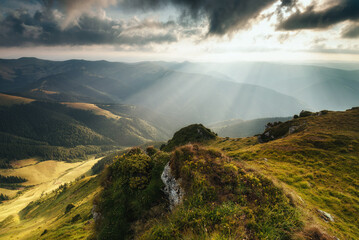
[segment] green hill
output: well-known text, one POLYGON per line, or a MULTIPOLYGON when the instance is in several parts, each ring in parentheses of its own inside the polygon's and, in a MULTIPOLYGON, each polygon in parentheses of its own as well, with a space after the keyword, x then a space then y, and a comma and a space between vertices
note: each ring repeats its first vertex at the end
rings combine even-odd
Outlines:
POLYGON ((197 143, 206 141, 211 139, 215 139, 216 138, 216 134, 214 133, 209 129, 205 127, 201 124, 193 124, 181 129, 174 134, 173 138, 169 140, 166 144, 161 147, 161 150, 166 151, 171 151, 176 147, 184 145, 190 143, 197 143))
POLYGON ((306 106, 292 97, 264 87, 246 83, 235 83, 219 76, 213 76, 175 71, 154 62, 130 63, 115 63, 103 61, 94 61, 74 60, 54 62, 36 59, 21 58, 17 60, 0 60, 1 65, 0 72, 0 89, 5 92, 40 100, 50 100, 60 102, 81 102, 101 104, 111 103, 132 105, 144 107, 172 119, 176 119, 181 125, 197 122, 209 123, 236 118, 250 119, 264 117, 289 116, 301 110, 306 106))
POLYGON ((355 108, 342 112, 325 112, 298 118, 275 126, 267 130, 260 138, 267 137, 268 142, 260 144, 257 137, 240 139, 218 140, 211 145, 222 149, 236 161, 242 162, 246 166, 272 179, 291 195, 297 207, 301 209, 307 225, 318 226, 331 235, 343 239, 355 239, 359 238, 358 218, 359 210, 358 186, 359 172, 358 166, 359 158, 358 152, 359 148, 359 108, 355 108), (319 210, 327 212, 333 217, 335 221, 325 220, 319 210))
POLYGON ((280 121, 283 122, 291 119, 291 117, 283 117, 279 118, 269 118, 255 119, 246 121, 240 120, 234 120, 221 122, 214 124, 208 126, 221 137, 226 137, 239 138, 253 136, 262 133, 265 129, 267 124, 272 122, 276 122, 280 121))
POLYGON ((3 167, 11 160, 37 156, 46 159, 56 159, 63 160, 75 158, 84 158, 86 154, 95 154, 101 151, 112 149, 119 146, 130 146, 139 145, 151 141, 160 141, 166 139, 169 133, 152 125, 148 121, 126 114, 114 114, 95 105, 87 105, 79 104, 74 106, 51 102, 34 101, 26 104, 0 105, 0 162, 3 167))
POLYGON ((128 152, 111 157, 113 161, 100 175, 92 180, 79 180, 64 190, 60 188, 54 195, 44 196, 21 211, 20 220, 8 219, 0 223, 2 227, 11 226, 10 230, 22 223, 30 224, 42 218, 44 222, 58 216, 45 230, 42 224, 31 238, 50 239, 85 237, 92 239, 322 239, 357 239, 359 235, 358 221, 359 207, 358 182, 359 140, 359 107, 342 112, 331 112, 325 111, 318 113, 303 112, 299 117, 283 123, 272 124, 261 136, 242 138, 219 138, 202 125, 192 125, 177 132, 169 142, 170 149, 166 152, 149 147, 145 152, 135 147, 128 152), (66 210, 70 203, 76 207, 66 215, 66 210), (95 198, 93 192, 99 192, 95 198))

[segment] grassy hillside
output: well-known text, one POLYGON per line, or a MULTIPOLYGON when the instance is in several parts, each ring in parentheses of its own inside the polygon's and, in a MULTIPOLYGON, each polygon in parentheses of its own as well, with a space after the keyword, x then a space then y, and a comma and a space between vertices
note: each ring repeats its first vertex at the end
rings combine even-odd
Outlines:
POLYGON ((62 104, 51 102, 43 102, 35 101, 24 104, 18 104, 19 98, 3 94, 2 96, 7 96, 13 104, 8 104, 0 106, 0 157, 0 165, 5 168, 10 160, 27 158, 36 156, 45 159, 56 159, 63 160, 77 158, 85 158, 87 154, 93 154, 111 149, 115 146, 130 146, 142 144, 151 141, 157 141, 165 139, 168 133, 162 129, 158 129, 145 120, 125 114, 116 113, 116 114, 92 104, 80 103, 70 103, 62 104))
POLYGON ((34 238, 44 233, 42 239, 59 239, 64 236, 70 239, 90 237, 96 239, 309 239, 357 239, 359 235, 358 221, 359 207, 358 182, 359 140, 359 107, 343 112, 331 112, 325 111, 318 113, 303 112, 299 117, 283 123, 275 124, 259 136, 243 138, 218 138, 208 129, 201 125, 194 125, 180 129, 169 142, 171 147, 167 153, 149 146, 145 152, 138 148, 108 158, 110 165, 101 173, 101 177, 91 179, 84 179, 28 205, 20 214, 21 219, 10 218, 0 224, 4 227, 8 227, 3 238, 16 231, 15 222, 34 225, 34 220, 40 221, 39 228, 25 233, 34 238), (54 219, 49 226, 43 228, 43 223, 54 219), (200 126, 210 137, 198 130, 200 126), (98 191, 97 197, 91 194, 98 191), (70 203, 75 206, 72 211, 70 203))
POLYGON ((248 121, 238 120, 227 121, 209 125, 209 127, 221 137, 226 137, 239 138, 253 136, 260 133, 264 132, 267 123, 274 122, 282 121, 283 122, 291 119, 291 117, 285 117, 281 118, 268 118, 249 120, 248 121))
POLYGON ((234 83, 218 75, 208 75, 178 72, 156 63, 147 62, 130 64, 126 63, 114 63, 103 61, 94 62, 79 60, 73 60, 61 62, 46 61, 35 59, 22 58, 17 60, 1 60, 2 66, 0 70, 0 89, 8 93, 16 93, 29 98, 62 102, 111 103, 120 103, 144 107, 177 120, 183 125, 195 122, 213 122, 236 118, 252 119, 262 117, 291 115, 305 107, 299 101, 292 97, 267 88, 250 84, 234 83), (267 99, 271 99, 270 103, 267 99))
MULTIPOLYGON (((137 239, 227 239, 247 238, 252 239, 336 239, 357 239, 359 232, 357 218, 359 207, 357 188, 358 170, 359 109, 353 109, 345 112, 328 112, 301 114, 301 117, 274 126, 266 131, 272 137, 267 143, 260 143, 257 136, 239 139, 217 138, 211 140, 199 139, 202 146, 189 145, 178 148, 166 157, 174 177, 178 179, 184 194, 183 202, 171 211, 168 207, 169 202, 163 205, 163 195, 146 195, 148 185, 153 177, 148 168, 159 152, 152 156, 147 156, 143 153, 130 157, 124 154, 111 166, 106 179, 105 191, 99 206, 112 206, 114 202, 105 204, 109 200, 121 192, 126 207, 122 211, 103 210, 109 214, 114 214, 110 219, 124 219, 119 216, 133 216, 124 223, 113 223, 128 227, 117 233, 114 226, 103 232, 100 224, 100 239, 113 234, 127 235, 123 239, 135 237, 137 239), (144 197, 145 193, 146 208, 139 207, 143 202, 136 202, 144 197), (130 177, 138 176, 137 171, 141 172, 141 176, 147 176, 142 180, 130 177), (122 171, 129 172, 135 175, 123 175, 122 171), (120 167, 120 171, 114 170, 125 163, 126 168, 120 167), (106 192, 111 193, 112 197, 107 198, 106 192)), ((170 142, 178 142, 180 146, 184 143, 182 135, 196 135, 196 129, 190 128, 181 129, 182 134, 176 134, 170 142)))
POLYGON ((254 239, 286 239, 301 229, 302 224, 296 211, 290 204, 288 198, 267 179, 254 173, 245 171, 238 163, 233 162, 219 151, 200 147, 196 145, 188 145, 178 149, 171 154, 159 152, 149 156, 138 149, 133 149, 128 153, 118 157, 112 165, 105 171, 103 180, 104 190, 96 201, 96 203, 103 218, 97 220, 98 239, 104 239, 233 239, 247 237, 254 239), (162 190, 164 185, 160 178, 163 168, 168 161, 177 179, 182 179, 181 185, 186 193, 182 204, 172 211, 168 211, 168 203, 162 190))
POLYGON ((0 223, 0 239, 9 239, 13 238, 22 239, 85 239, 93 234, 93 224, 91 210, 93 206, 92 202, 95 196, 100 190, 99 181, 98 177, 88 177, 72 183, 63 185, 59 188, 50 193, 43 196, 40 199, 30 203, 29 205, 19 212, 19 215, 11 215, 0 223))
POLYGON ((329 233, 341 239, 359 239, 359 224, 357 216, 359 215, 358 175, 359 171, 358 167, 359 157, 358 153, 359 147, 359 108, 342 112, 330 112, 325 115, 301 117, 279 125, 267 130, 269 136, 273 136, 273 140, 266 143, 260 144, 257 137, 239 139, 217 140, 211 145, 224 150, 229 156, 275 181, 290 193, 300 209, 304 212, 307 224, 320 226, 329 233), (333 216, 335 222, 327 222, 321 218, 318 210, 323 210, 333 216))

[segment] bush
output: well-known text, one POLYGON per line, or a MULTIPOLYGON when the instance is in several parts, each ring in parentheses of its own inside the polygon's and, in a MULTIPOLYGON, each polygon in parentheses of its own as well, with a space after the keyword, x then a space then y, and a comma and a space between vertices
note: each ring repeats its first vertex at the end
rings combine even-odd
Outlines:
POLYGON ((295 209, 281 190, 275 187, 271 181, 259 175, 246 172, 220 152, 212 149, 207 149, 194 145, 187 145, 176 149, 171 156, 170 166, 175 177, 182 180, 181 185, 186 193, 183 203, 173 210, 167 217, 160 221, 156 221, 146 232, 142 233, 141 239, 184 239, 188 233, 190 239, 209 239, 215 235, 220 239, 289 239, 292 232, 298 231, 302 224, 295 209))
POLYGON ((190 143, 198 143, 213 139, 215 139, 217 135, 209 129, 205 127, 201 124, 193 124, 181 129, 175 133, 172 139, 168 141, 169 142, 165 145, 161 146, 161 150, 169 152, 170 151, 171 151, 176 147, 184 145, 190 143))
POLYGON ((132 234, 131 228, 131 224, 135 221, 143 217, 146 212, 153 206, 162 202, 164 195, 162 190, 163 184, 160 177, 165 165, 169 160, 169 155, 162 152, 158 152, 150 157, 144 153, 140 148, 133 148, 127 153, 116 157, 114 163, 108 166, 102 177, 103 179, 102 183, 104 189, 96 201, 103 217, 102 221, 95 222, 98 230, 98 239, 125 239, 132 234))
POLYGON ((72 203, 71 203, 67 205, 65 210, 65 214, 67 214, 71 209, 75 207, 72 203))
POLYGON ((314 114, 312 112, 308 111, 302 110, 300 113, 299 117, 306 117, 311 116, 314 114))

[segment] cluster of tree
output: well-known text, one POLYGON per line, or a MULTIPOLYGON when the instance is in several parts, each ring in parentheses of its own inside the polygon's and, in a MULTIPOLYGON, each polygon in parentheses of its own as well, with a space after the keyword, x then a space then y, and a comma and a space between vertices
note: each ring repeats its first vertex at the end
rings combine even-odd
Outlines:
POLYGON ((282 123, 281 121, 278 121, 274 122, 268 122, 265 127, 266 130, 270 128, 274 127, 282 123))
POLYGON ((0 196, 0 203, 3 201, 7 200, 10 198, 8 196, 1 193, 0 196))
MULTIPOLYGON (((100 145, 113 144, 113 141, 95 132, 66 114, 66 107, 60 104, 55 103, 35 102, 30 104, 20 105, 15 105, 8 107, 0 107, 0 132, 6 133, 20 137, 42 142, 43 143, 57 146, 72 147, 79 145, 100 145)), ((86 113, 86 111, 77 111, 78 114, 86 113)))
POLYGON ((0 175, 0 183, 22 183, 27 181, 27 179, 21 177, 15 176, 6 176, 0 175))
POLYGON ((100 174, 98 173, 102 172, 106 165, 108 165, 112 164, 115 158, 125 153, 127 151, 125 150, 123 151, 118 151, 110 154, 106 156, 100 160, 92 166, 91 171, 93 175, 100 174))
POLYGON ((36 156, 44 160, 50 160, 70 161, 74 159, 86 159, 88 155, 96 154, 100 152, 111 150, 115 147, 109 145, 99 146, 95 146, 91 145, 85 146, 82 145, 71 148, 53 146, 45 145, 38 145, 14 144, 10 144, 0 143, 0 168, 11 168, 11 165, 9 164, 10 160, 22 159, 36 156))
POLYGON ((68 107, 62 104, 51 102, 33 102, 28 104, 5 106, 0 106, 0 168, 10 168, 9 161, 12 160, 34 157, 39 157, 43 159, 63 160, 74 159, 84 159, 86 155, 108 150, 112 150, 114 145, 127 146, 140 145, 147 139, 154 139, 158 135, 151 126, 142 121, 134 119, 124 118, 116 120, 97 115, 90 111, 81 110, 68 107))

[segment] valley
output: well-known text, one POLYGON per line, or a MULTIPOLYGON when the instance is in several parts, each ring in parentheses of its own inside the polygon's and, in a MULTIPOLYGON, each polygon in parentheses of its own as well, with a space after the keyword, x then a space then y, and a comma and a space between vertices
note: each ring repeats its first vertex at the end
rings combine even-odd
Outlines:
MULTIPOLYGON (((0 221, 2 221, 6 218, 19 212, 31 202, 39 199, 42 195, 50 193, 61 185, 72 182, 77 178, 88 172, 94 164, 102 158, 92 158, 82 162, 72 163, 68 163, 49 160, 43 162, 39 162, 35 164, 13 169, 0 169, 0 174, 5 176, 12 175, 23 177, 29 180, 21 185, 28 187, 26 188, 21 187, 21 191, 14 190, 10 193, 16 197, 0 205, 0 221), (16 194, 20 194, 17 197, 16 194)), ((8 190, 0 188, 0 193, 6 194, 8 190)))
POLYGON ((1 200, 0 207, 0 239, 256 239, 315 239, 326 240, 359 238, 357 222, 358 206, 358 108, 349 108, 359 105, 357 97, 357 71, 311 66, 297 66, 273 64, 236 64, 243 71, 256 68, 257 74, 239 74, 233 65, 212 65, 204 63, 171 63, 157 62, 123 63, 84 60, 50 61, 31 58, 22 58, 15 60, 1 60, 0 77, 0 174, 4 182, 0 183, 1 200), (174 184, 182 199, 169 199, 167 183, 174 184), (315 81, 311 81, 305 78, 316 75, 315 81), (296 77, 289 79, 289 72, 296 77))
POLYGON ((359 240, 359 0, 42 0, 0 0, 0 240, 359 240))

